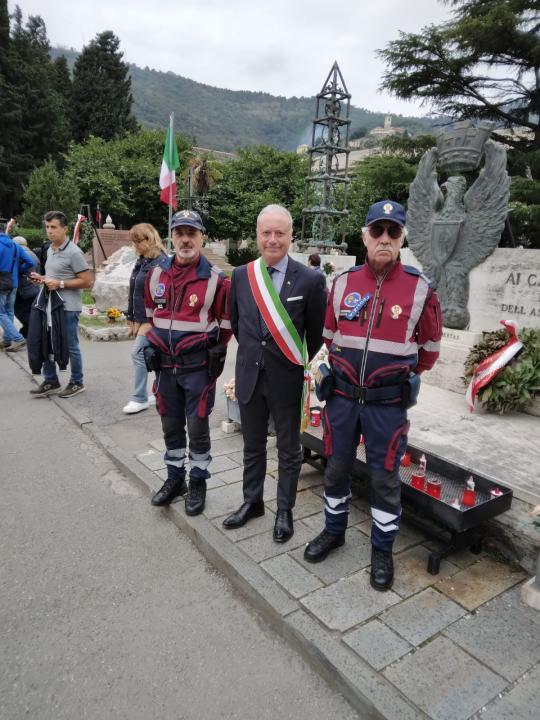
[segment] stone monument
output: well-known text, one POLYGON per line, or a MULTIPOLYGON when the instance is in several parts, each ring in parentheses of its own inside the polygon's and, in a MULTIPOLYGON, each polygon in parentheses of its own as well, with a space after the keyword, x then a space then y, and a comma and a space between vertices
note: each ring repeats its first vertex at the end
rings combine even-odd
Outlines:
POLYGON ((506 150, 502 145, 489 139, 490 128, 481 125, 476 129, 469 121, 459 123, 452 129, 441 133, 437 139, 437 146, 427 151, 421 159, 415 179, 411 185, 407 211, 408 245, 422 265, 424 271, 437 285, 445 327, 464 331, 469 326, 470 316, 468 309, 469 289, 469 275, 473 269, 489 257, 497 247, 506 221, 510 182, 506 169, 506 150), (470 173, 477 170, 483 157, 485 164, 474 181, 467 190, 467 179, 459 173, 470 173), (441 186, 438 181, 437 170, 450 176, 441 186))
POLYGON ((112 254, 104 264, 104 268, 97 275, 92 291, 96 304, 97 309, 102 312, 111 307, 115 307, 122 311, 126 311, 128 307, 129 285, 132 270, 136 260, 136 255, 132 246, 121 247, 121 248, 112 254))

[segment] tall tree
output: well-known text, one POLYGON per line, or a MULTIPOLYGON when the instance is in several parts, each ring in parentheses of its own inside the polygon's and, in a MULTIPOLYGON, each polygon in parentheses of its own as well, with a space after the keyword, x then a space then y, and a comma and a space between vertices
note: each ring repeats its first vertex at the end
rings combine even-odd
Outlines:
POLYGON ((6 4, 4 0, 0 6, 0 29, 2 44, 0 63, 0 88, 1 92, 0 129, 0 202, 3 212, 14 213, 19 209, 24 184, 34 167, 50 156, 56 158, 65 150, 71 136, 70 129, 65 126, 61 100, 52 83, 52 64, 49 57, 49 46, 45 23, 40 16, 30 16, 24 26, 21 9, 16 7, 12 17, 13 25, 11 33, 6 4))
POLYGON ((20 187, 22 178, 14 164, 21 128, 20 100, 13 83, 13 69, 14 63, 10 35, 10 22, 7 4, 7 0, 0 0, 0 132, 0 216, 8 216, 14 213, 16 202, 16 188, 20 187))
POLYGON ((73 77, 73 107, 75 140, 82 142, 91 135, 107 140, 117 137, 136 129, 136 122, 131 113, 133 100, 131 92, 131 80, 128 74, 128 64, 122 61, 123 55, 119 50, 120 41, 110 30, 99 34, 86 46, 76 60, 73 77))
POLYGON ((515 146, 532 149, 540 149, 540 10, 538 0, 441 0, 453 6, 453 18, 446 23, 424 27, 419 33, 403 33, 378 53, 390 67, 381 87, 403 98, 422 98, 435 110, 456 119, 470 119, 477 118, 495 121, 505 126, 529 131, 529 137, 518 136, 514 141, 515 146))
POLYGON ((55 99, 57 104, 56 119, 57 117, 56 140, 57 145, 66 150, 69 142, 73 137, 73 99, 71 75, 67 61, 63 55, 55 59, 50 66, 51 80, 51 85, 56 95, 55 99))
POLYGON ((246 148, 240 151, 238 160, 225 164, 221 170, 224 178, 208 192, 209 214, 207 229, 211 236, 237 240, 255 237, 256 221, 257 215, 264 206, 271 203, 283 204, 290 210, 295 222, 295 231, 300 228, 304 188, 304 179, 307 172, 307 159, 294 153, 280 151, 266 146, 259 146, 254 148, 246 148))
POLYGON ((66 215, 70 221, 74 219, 79 206, 79 193, 78 189, 71 179, 61 175, 53 161, 48 159, 44 164, 34 170, 25 189, 24 198, 25 209, 19 223, 22 227, 41 227, 42 220, 45 213, 52 209, 61 209, 66 215))

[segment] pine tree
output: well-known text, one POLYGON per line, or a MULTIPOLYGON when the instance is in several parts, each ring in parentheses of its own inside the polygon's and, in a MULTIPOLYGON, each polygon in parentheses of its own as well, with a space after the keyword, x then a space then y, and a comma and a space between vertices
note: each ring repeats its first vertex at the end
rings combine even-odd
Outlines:
MULTIPOLYGON (((56 121, 53 142, 53 146, 60 148, 63 152, 67 151, 68 144, 73 137, 73 104, 72 82, 69 68, 65 56, 60 56, 53 61, 50 66, 51 90, 52 88, 51 99, 55 105, 55 115, 56 121)), ((62 156, 58 158, 58 162, 62 162, 62 156)))
POLYGON ((30 16, 24 26, 22 12, 17 5, 13 14, 11 29, 6 0, 0 0, 0 99, 0 212, 6 215, 12 215, 19 211, 25 184, 33 169, 49 157, 57 161, 66 150, 72 135, 70 118, 66 113, 70 106, 64 95, 70 91, 69 73, 67 85, 63 66, 52 63, 49 56, 49 45, 45 23, 40 16, 30 16))
POLYGON ((453 6, 453 18, 440 26, 430 25, 415 33, 401 33, 399 38, 389 43, 379 54, 387 63, 389 70, 381 86, 401 98, 421 98, 436 111, 456 119, 484 119, 496 121, 498 125, 515 128, 523 134, 513 140, 506 135, 498 138, 495 131, 494 137, 524 150, 540 150, 540 14, 538 0, 442 0, 453 6))
POLYGON ((16 159, 18 146, 20 145, 21 125, 21 107, 20 98, 12 81, 14 63, 10 35, 10 25, 7 0, 0 0, 0 65, 0 212, 0 216, 8 217, 14 214, 16 206, 17 190, 22 184, 22 175, 18 172, 16 159))
POLYGON ((122 61, 123 54, 119 50, 120 41, 110 30, 97 35, 83 50, 75 63, 73 79, 73 100, 74 134, 77 141, 82 142, 92 135, 108 140, 122 135, 129 131, 136 129, 136 122, 131 113, 133 98, 131 92, 131 80, 128 74, 128 64, 122 61))

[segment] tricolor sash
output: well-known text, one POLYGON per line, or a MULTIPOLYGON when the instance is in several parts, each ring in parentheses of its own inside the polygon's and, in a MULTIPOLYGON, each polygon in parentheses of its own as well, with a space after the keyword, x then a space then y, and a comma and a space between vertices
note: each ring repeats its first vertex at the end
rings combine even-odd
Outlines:
POLYGON ((304 384, 302 396, 302 430, 306 428, 309 416, 310 378, 308 370, 308 356, 306 340, 301 338, 278 294, 262 258, 258 259, 247 264, 247 271, 250 287, 258 309, 267 326, 272 337, 282 352, 289 361, 304 368, 304 384))

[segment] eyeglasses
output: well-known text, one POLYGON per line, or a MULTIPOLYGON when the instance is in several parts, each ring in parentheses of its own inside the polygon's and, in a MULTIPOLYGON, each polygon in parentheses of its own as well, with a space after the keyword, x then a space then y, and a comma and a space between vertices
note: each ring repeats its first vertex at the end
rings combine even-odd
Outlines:
POLYGON ((386 226, 379 223, 374 223, 368 227, 368 231, 372 238, 377 239, 381 237, 384 233, 386 231, 390 238, 395 240, 400 238, 403 233, 403 228, 396 224, 391 224, 386 226))

